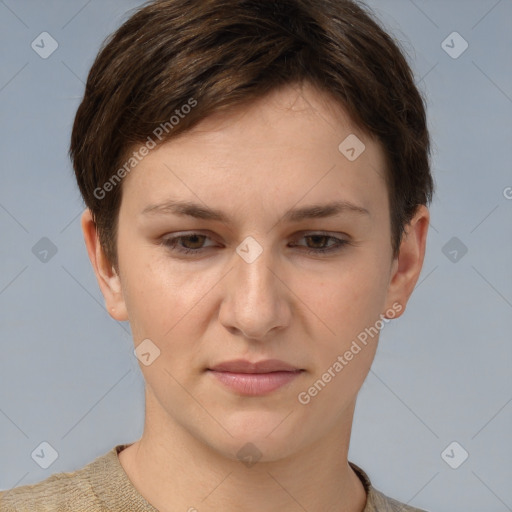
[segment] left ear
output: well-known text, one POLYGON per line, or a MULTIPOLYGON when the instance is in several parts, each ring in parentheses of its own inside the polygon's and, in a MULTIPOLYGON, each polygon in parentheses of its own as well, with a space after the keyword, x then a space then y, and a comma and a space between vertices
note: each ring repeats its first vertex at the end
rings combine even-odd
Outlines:
POLYGON ((414 216, 406 227, 400 246, 398 255, 393 262, 386 301, 386 308, 391 308, 397 313, 392 317, 394 318, 401 316, 405 310, 407 302, 413 291, 419 277, 423 264, 426 246, 426 242, 430 217, 428 208, 423 205, 419 205, 414 216), (402 308, 392 307, 393 304, 400 304, 402 308))

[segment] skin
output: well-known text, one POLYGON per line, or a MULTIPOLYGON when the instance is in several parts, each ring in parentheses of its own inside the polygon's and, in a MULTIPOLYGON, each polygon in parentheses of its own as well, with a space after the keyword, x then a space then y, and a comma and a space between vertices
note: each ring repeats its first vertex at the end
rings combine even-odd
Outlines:
POLYGON ((162 352, 148 367, 139 362, 146 384, 146 415, 143 436, 119 454, 120 463, 137 490, 160 512, 181 510, 218 511, 363 511, 366 499, 363 486, 346 461, 357 394, 373 362, 379 336, 375 336, 306 406, 298 401, 298 393, 308 390, 349 347, 358 334, 392 310, 396 319, 402 314, 419 276, 423 262, 429 219, 428 209, 421 205, 406 230, 397 259, 392 256, 388 197, 384 177, 384 154, 379 143, 354 127, 344 110, 321 92, 306 84, 302 88, 287 86, 244 108, 208 118, 193 129, 151 151, 123 181, 123 196, 119 214, 118 245, 119 265, 117 273, 104 256, 89 209, 82 215, 82 227, 88 252, 110 315, 118 321, 130 320, 135 346, 149 338, 162 352), (304 370, 295 380, 266 396, 246 397, 227 389, 205 370, 216 363, 240 358, 256 361, 276 357, 304 370), (166 214, 141 214, 145 208, 171 199, 189 200, 224 212, 230 219, 225 222, 166 214), (296 223, 282 221, 288 209, 345 199, 368 210, 367 215, 346 211, 334 217, 306 219, 296 223), (166 236, 189 235, 192 230, 208 238, 184 239, 176 247, 201 248, 200 254, 183 255, 160 243, 166 236), (352 163, 337 148, 349 134, 355 134, 367 147, 352 163), (263 247, 260 256, 249 264, 235 250, 250 235, 263 247), (305 250, 332 246, 335 240, 305 238, 320 231, 349 242, 330 254, 308 254, 305 250), (237 452, 249 441, 261 451, 261 459, 249 468, 237 459, 237 452))

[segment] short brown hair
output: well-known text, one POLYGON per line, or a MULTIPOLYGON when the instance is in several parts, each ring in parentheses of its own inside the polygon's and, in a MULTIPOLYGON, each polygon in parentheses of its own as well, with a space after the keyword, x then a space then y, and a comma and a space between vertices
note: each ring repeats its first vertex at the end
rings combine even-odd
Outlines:
MULTIPOLYGON (((415 85, 413 74, 399 45, 378 23, 366 5, 352 0, 156 0, 143 5, 105 41, 89 73, 83 99, 77 111, 71 137, 70 154, 79 188, 96 224, 101 244, 109 261, 117 268, 116 234, 122 187, 111 182, 133 145, 148 142, 161 126, 166 127, 158 142, 164 142, 189 129, 212 114, 249 103, 284 85, 308 83, 327 93, 344 108, 356 126, 379 141, 385 151, 393 253, 397 255, 404 229, 418 207, 431 201, 434 185, 430 170, 430 143, 423 97, 415 85), (169 123, 192 98, 196 105, 176 123, 169 123), (100 195, 97 191, 106 185, 108 192, 100 195)), ((126 173, 118 172, 117 179, 126 173)))

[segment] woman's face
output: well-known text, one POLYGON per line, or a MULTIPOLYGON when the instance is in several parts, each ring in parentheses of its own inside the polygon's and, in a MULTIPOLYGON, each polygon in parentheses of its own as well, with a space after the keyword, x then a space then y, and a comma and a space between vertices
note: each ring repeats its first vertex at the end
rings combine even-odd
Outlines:
POLYGON ((170 422, 232 459, 247 442, 256 446, 265 460, 276 460, 315 442, 346 423, 357 394, 372 364, 383 316, 400 316, 407 298, 392 278, 399 265, 392 257, 389 205, 384 175, 384 155, 379 145, 354 128, 344 112, 310 86, 301 92, 289 86, 238 112, 206 119, 194 129, 151 151, 124 180, 118 227, 118 246, 121 299, 115 304, 117 319, 129 318, 136 348, 145 339, 139 354, 146 385, 147 421, 170 422), (238 359, 254 362, 277 358, 302 371, 276 375, 236 377, 211 371, 216 364, 238 359), (176 208, 175 202, 193 203, 197 208, 176 208), (212 209, 224 218, 204 214, 212 209), (228 386, 222 378, 239 386, 228 386), (327 209, 334 202, 341 207, 327 209))

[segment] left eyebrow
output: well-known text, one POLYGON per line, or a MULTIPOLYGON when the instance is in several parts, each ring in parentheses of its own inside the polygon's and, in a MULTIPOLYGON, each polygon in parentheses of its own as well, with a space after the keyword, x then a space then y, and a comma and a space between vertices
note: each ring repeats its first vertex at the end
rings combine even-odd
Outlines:
MULTIPOLYGON (((289 210, 283 217, 283 221, 288 222, 299 222, 306 219, 323 218, 331 217, 346 213, 354 213, 360 215, 370 215, 370 212, 365 208, 348 201, 344 200, 323 204, 315 204, 289 210)), ((213 220, 227 223, 229 219, 228 215, 220 210, 210 208, 200 204, 187 201, 171 200, 164 203, 148 206, 142 212, 143 215, 164 214, 172 214, 182 216, 187 216, 205 220, 213 220)))
POLYGON ((365 208, 348 201, 342 200, 344 201, 337 201, 325 204, 311 205, 300 208, 290 210, 284 215, 283 220, 287 222, 298 222, 307 219, 333 217, 345 213, 355 213, 361 215, 370 215, 370 212, 365 208))

